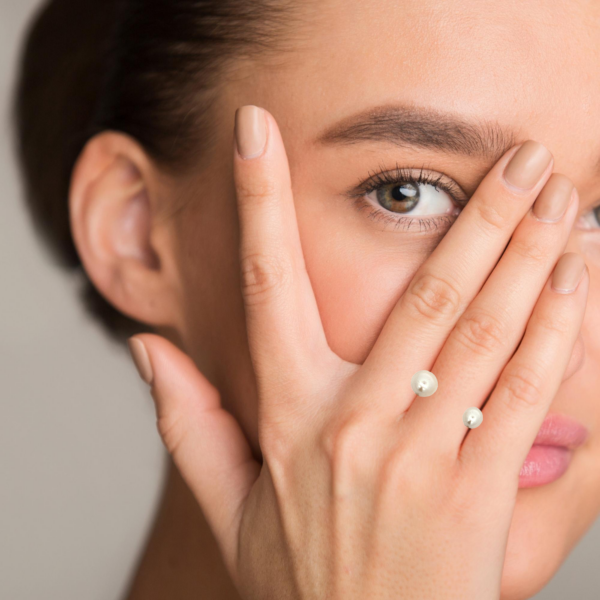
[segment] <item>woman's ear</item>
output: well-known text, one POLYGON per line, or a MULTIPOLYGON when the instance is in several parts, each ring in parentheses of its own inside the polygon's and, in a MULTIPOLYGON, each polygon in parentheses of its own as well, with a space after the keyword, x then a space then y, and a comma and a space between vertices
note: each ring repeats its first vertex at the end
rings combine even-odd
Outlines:
POLYGON ((121 312, 134 319, 153 326, 174 326, 177 313, 176 274, 170 259, 174 254, 168 242, 171 238, 165 230, 165 222, 157 218, 159 212, 157 178, 154 165, 140 146, 129 136, 116 132, 102 132, 89 141, 77 161, 72 175, 69 202, 70 220, 73 239, 84 268, 92 282, 105 299, 121 312))

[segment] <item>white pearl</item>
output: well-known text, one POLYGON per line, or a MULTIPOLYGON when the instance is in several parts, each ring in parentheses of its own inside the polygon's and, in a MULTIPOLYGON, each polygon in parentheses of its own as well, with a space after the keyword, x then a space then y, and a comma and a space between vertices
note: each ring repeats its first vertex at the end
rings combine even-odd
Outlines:
POLYGON ((426 397, 431 395, 438 389, 438 382, 436 377, 432 372, 425 370, 420 370, 413 375, 411 379, 411 388, 413 389, 414 393, 422 397, 426 397))
POLYGON ((476 407, 469 407, 463 414, 463 421, 464 425, 472 429, 477 427, 482 424, 483 419, 483 415, 481 411, 476 407))

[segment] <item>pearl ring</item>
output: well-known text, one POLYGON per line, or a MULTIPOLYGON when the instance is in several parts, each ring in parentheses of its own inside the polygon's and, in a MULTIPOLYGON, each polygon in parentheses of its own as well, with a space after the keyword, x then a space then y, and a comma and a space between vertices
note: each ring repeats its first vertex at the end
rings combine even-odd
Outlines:
POLYGON ((432 372, 425 370, 420 370, 414 374, 411 380, 411 386, 416 395, 423 397, 427 397, 433 394, 438 389, 438 382, 436 377, 432 372))
MULTIPOLYGON (((415 394, 421 397, 427 397, 432 395, 438 389, 438 382, 436 377, 432 372, 425 370, 420 370, 414 374, 411 380, 411 387, 415 394)), ((462 418, 464 425, 471 429, 478 427, 483 422, 483 413, 476 407, 470 407, 465 410, 462 418)))

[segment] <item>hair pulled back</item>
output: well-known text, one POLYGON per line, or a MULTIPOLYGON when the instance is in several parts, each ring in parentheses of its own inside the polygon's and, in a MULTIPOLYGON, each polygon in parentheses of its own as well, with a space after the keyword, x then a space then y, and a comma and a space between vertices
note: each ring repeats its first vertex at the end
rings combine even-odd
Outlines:
POLYGON ((43 4, 30 21, 22 49, 13 103, 14 140, 28 209, 37 233, 43 238, 55 262, 71 270, 81 271, 84 283, 80 294, 88 310, 105 325, 109 334, 120 341, 148 328, 119 312, 100 295, 85 274, 71 235, 68 206, 68 198, 71 176, 76 160, 89 139, 103 130, 121 131, 135 138, 152 158, 171 172, 183 171, 199 160, 208 151, 215 123, 210 111, 226 81, 226 66, 240 58, 285 51, 297 6, 292 0, 52 0, 43 4))

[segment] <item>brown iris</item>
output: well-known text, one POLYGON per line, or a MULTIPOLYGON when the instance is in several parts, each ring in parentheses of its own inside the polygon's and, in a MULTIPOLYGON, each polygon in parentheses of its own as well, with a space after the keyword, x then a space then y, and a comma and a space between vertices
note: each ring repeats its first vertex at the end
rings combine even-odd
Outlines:
POLYGON ((377 201, 388 210, 398 213, 409 212, 418 204, 420 197, 419 190, 419 186, 409 182, 406 182, 399 185, 395 184, 392 186, 380 188, 377 192, 377 201))

